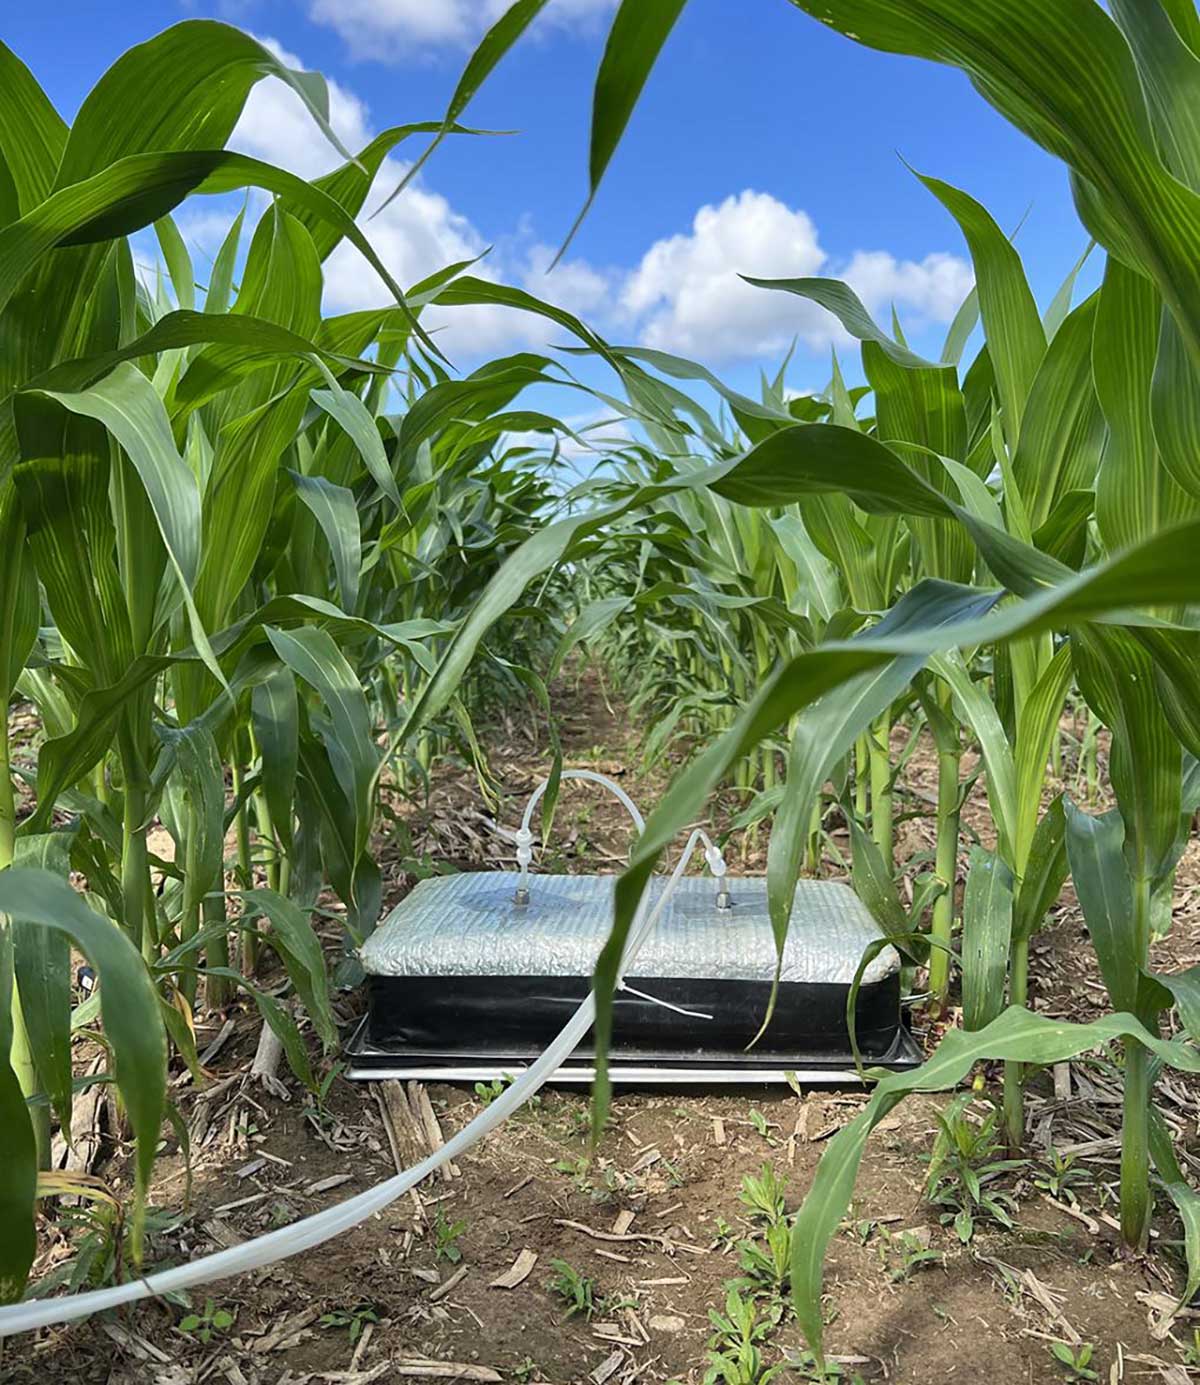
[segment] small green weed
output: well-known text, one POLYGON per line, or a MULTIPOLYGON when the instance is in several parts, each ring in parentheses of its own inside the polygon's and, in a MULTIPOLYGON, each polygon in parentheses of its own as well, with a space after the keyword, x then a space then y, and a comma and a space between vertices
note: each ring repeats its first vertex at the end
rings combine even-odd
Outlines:
POLYGON ((449 1221, 439 1207, 436 1213, 433 1225, 435 1258, 456 1265, 462 1258, 462 1251, 457 1242, 467 1227, 467 1222, 463 1220, 449 1221))
POLYGON ((786 1222, 782 1221, 767 1228, 763 1237, 739 1242, 739 1265, 744 1275, 734 1282, 738 1287, 773 1297, 780 1297, 785 1292, 790 1275, 791 1247, 791 1230, 786 1222))
POLYGON ((1017 1205, 1013 1195, 992 1186, 1000 1176, 1022 1165, 1024 1161, 994 1158, 1000 1149, 997 1112, 993 1109, 980 1121, 972 1120, 967 1111, 974 1099, 973 1092, 964 1092, 954 1099, 943 1113, 938 1114, 940 1130, 931 1156, 926 1195, 929 1201, 942 1209, 940 1219, 943 1225, 952 1225, 963 1244, 970 1243, 980 1219, 991 1220, 1011 1229, 1017 1205))
POLYGON ((1055 1360, 1067 1373, 1068 1379, 1080 1381, 1098 1381, 1100 1377, 1097 1371, 1089 1367, 1095 1350, 1091 1343, 1085 1343, 1074 1349, 1063 1341, 1055 1341, 1050 1348, 1051 1353, 1055 1360))
POLYGON ((216 1307, 213 1299, 207 1298, 202 1312, 195 1312, 185 1315, 177 1325, 177 1330, 182 1334, 205 1344, 209 1343, 215 1335, 225 1333, 233 1326, 236 1314, 226 1309, 216 1307))
POLYGON ((565 1304, 567 1318, 580 1314, 589 1322, 602 1305, 597 1297, 595 1281, 574 1268, 569 1262, 561 1259, 553 1259, 550 1267, 556 1272, 547 1285, 565 1304))
POLYGON ((319 1325, 326 1328, 346 1328, 351 1346, 357 1342, 366 1324, 379 1322, 378 1310, 374 1305, 360 1304, 351 1309, 335 1308, 324 1314, 318 1319, 319 1325))
POLYGON ((778 1128, 756 1109, 751 1109, 748 1115, 749 1121, 757 1133, 772 1147, 777 1146, 778 1140, 771 1134, 772 1128, 778 1128))
POLYGON ((751 1217, 760 1219, 773 1226, 784 1219, 785 1213, 784 1184, 777 1176, 774 1169, 768 1162, 764 1162, 759 1175, 744 1174, 740 1196, 741 1203, 749 1209, 751 1217))

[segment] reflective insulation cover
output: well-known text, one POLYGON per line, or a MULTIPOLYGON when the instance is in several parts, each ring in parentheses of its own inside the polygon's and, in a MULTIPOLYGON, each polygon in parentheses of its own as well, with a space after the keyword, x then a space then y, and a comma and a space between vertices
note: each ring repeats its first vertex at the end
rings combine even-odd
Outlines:
MULTIPOLYGON (((484 872, 434 877, 421 882, 395 907, 361 949, 370 1007, 358 1055, 487 1056, 523 1062, 537 1055, 589 991, 594 964, 611 928, 615 876, 530 875, 528 904, 516 904, 517 872, 484 872)), ((802 879, 797 886, 773 1019, 751 1054, 744 1051, 762 1024, 777 963, 763 877, 726 878, 731 907, 717 908, 717 882, 708 877, 684 877, 627 971, 626 986, 615 999, 613 1055, 644 1063, 687 1061, 845 1067, 851 1059, 845 1012, 849 990, 865 949, 881 935, 868 910, 846 885, 802 879)), ((856 1037, 865 1059, 890 1065, 912 1049, 900 1012, 900 958, 887 946, 866 967, 856 1006, 856 1037)), ((651 902, 665 882, 659 877, 650 884, 651 902)))

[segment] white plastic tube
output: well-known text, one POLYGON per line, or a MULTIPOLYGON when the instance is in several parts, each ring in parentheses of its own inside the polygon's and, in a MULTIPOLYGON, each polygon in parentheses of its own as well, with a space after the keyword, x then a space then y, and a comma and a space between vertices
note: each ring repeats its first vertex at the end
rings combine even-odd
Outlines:
MULTIPOLYGON (((322 1244, 380 1212, 444 1164, 464 1153, 533 1096, 583 1039, 595 1018, 595 994, 593 990, 545 1051, 517 1080, 471 1122, 422 1162, 337 1205, 229 1249, 116 1286, 63 1297, 25 1302, 0 1308, 0 1338, 58 1323, 73 1321, 113 1307, 162 1294, 189 1289, 233 1275, 259 1269, 322 1244)), ((656 924, 692 853, 704 834, 693 830, 673 872, 653 909, 647 912, 648 896, 643 894, 622 954, 620 977, 656 924)))
MULTIPOLYGON (((530 826, 534 809, 551 783, 547 777, 537 785, 526 804, 520 828, 516 834, 517 858, 520 874, 517 889, 517 902, 523 904, 528 902, 529 870, 533 855, 532 848, 534 837, 530 826)), ((645 824, 642 814, 625 790, 613 780, 596 772, 583 769, 563 769, 560 780, 580 780, 598 784, 608 789, 626 809, 633 821, 638 835, 644 830, 645 824)), ((706 837, 706 845, 711 845, 706 837)))

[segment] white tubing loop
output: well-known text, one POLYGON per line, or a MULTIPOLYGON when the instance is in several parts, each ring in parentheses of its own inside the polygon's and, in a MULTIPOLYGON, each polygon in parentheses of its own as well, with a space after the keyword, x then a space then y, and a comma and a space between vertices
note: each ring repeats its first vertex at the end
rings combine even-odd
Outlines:
MULTIPOLYGON (((444 1145, 416 1165, 355 1196, 294 1223, 228 1249, 112 1287, 59 1298, 29 1301, 0 1308, 0 1338, 78 1319, 131 1302, 180 1291, 267 1266, 321 1244, 376 1215, 447 1162, 464 1153, 533 1096, 584 1038, 596 1018, 594 988, 544 1052, 495 1100, 444 1145)), ((617 983, 660 917, 698 841, 708 839, 699 829, 693 831, 655 906, 648 910, 649 896, 643 893, 622 952, 617 983)), ((587 771, 563 771, 575 777, 602 778, 587 771)), ((626 801, 640 828, 644 823, 631 801, 626 801)), ((622 790, 616 790, 623 801, 629 800, 622 790)))
MULTIPOLYGON (((530 826, 534 809, 549 787, 550 778, 546 778, 537 785, 528 799, 516 838, 517 848, 516 857, 520 872, 515 898, 518 904, 527 904, 529 897, 529 870, 533 857, 532 849, 535 838, 530 826)), ((576 780, 594 783, 608 789, 628 811, 639 837, 645 826, 645 820, 639 809, 622 787, 613 780, 596 772, 584 769, 562 769, 559 781, 576 780)))

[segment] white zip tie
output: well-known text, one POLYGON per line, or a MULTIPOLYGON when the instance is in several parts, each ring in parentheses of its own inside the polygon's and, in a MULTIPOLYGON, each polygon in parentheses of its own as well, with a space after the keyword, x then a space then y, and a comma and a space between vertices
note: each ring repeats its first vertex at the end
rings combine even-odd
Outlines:
POLYGON ((626 992, 648 1002, 684 1016, 707 1020, 712 1020, 714 1015, 685 1008, 646 993, 628 985, 623 981, 619 981, 616 990, 626 992))

